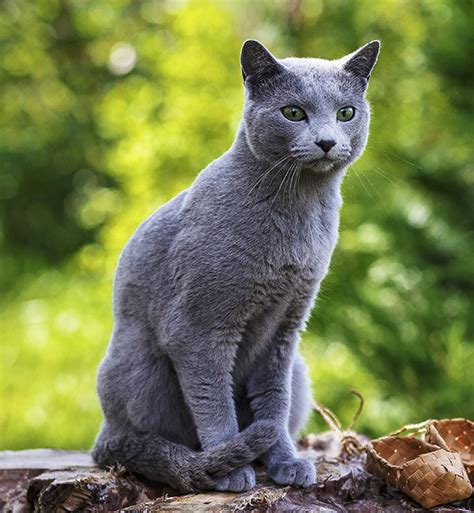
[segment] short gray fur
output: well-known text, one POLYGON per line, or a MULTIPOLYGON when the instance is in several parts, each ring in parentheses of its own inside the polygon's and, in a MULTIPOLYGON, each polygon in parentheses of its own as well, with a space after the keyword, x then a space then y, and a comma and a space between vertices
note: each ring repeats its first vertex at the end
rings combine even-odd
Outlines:
POLYGON ((311 391, 306 367, 298 352, 299 332, 304 328, 320 285, 327 272, 338 237, 339 210, 341 206, 340 186, 346 167, 360 156, 367 142, 370 112, 365 96, 368 80, 380 50, 378 40, 339 60, 289 58, 278 60, 260 43, 250 40, 242 47, 241 62, 245 86, 245 111, 232 148, 202 171, 191 186, 155 212, 136 230, 120 257, 114 285, 114 329, 107 353, 98 372, 98 391, 105 417, 92 454, 100 465, 122 464, 131 470, 184 491, 211 489, 239 491, 252 488, 256 476, 250 463, 260 456, 270 477, 278 484, 307 487, 315 482, 315 466, 297 456, 293 440, 304 425, 311 410, 311 391), (303 108, 308 116, 302 121, 289 121, 280 110, 289 104, 303 108), (347 104, 356 108, 352 121, 337 121, 336 112, 347 104), (317 142, 333 141, 326 154, 317 142))

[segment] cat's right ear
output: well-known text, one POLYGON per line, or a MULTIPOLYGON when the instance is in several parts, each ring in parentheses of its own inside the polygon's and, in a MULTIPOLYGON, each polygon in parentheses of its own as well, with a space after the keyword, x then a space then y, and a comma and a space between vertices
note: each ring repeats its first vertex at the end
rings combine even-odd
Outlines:
POLYGON ((344 70, 362 79, 367 83, 369 79, 374 66, 375 66, 380 50, 381 44, 379 40, 375 40, 368 43, 345 58, 344 70))
POLYGON ((240 56, 242 74, 244 82, 250 81, 258 83, 263 81, 279 73, 284 69, 283 67, 263 44, 255 40, 246 40, 243 45, 241 51, 241 58, 240 56))

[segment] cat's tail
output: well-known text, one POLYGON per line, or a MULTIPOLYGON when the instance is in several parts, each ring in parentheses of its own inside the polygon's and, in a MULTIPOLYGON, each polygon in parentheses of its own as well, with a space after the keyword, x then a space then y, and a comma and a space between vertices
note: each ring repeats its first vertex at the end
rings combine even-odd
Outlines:
POLYGON ((201 452, 195 451, 183 445, 174 443, 161 436, 129 434, 116 436, 110 435, 104 425, 92 451, 93 458, 101 466, 112 466, 119 463, 131 471, 140 474, 153 481, 164 482, 183 492, 189 492, 214 489, 217 479, 228 474, 233 470, 250 463, 273 446, 278 437, 278 430, 272 421, 260 420, 252 424, 232 439, 217 446, 201 452))

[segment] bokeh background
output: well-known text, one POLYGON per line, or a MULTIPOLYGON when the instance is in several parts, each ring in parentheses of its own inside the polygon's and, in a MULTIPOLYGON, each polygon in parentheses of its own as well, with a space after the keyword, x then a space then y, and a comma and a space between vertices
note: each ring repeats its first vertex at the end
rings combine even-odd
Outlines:
MULTIPOLYGON (((243 108, 239 53, 243 39, 260 38, 278 56, 321 56, 335 59, 378 37, 384 46, 369 88, 373 117, 370 142, 363 158, 351 168, 343 186, 344 200, 340 241, 302 347, 311 369, 315 396, 348 423, 357 404, 348 390, 361 390, 367 403, 356 428, 373 436, 425 418, 456 416, 474 417, 473 291, 474 287, 473 49, 472 0, 295 0, 223 1, 95 0, 3 0, 0 12, 0 316, 1 360, 0 448, 41 447, 86 448, 91 445, 101 418, 95 391, 95 371, 106 347, 111 328, 111 285, 118 254, 138 223, 192 181, 200 169, 230 146, 243 108)), ((315 417, 308 430, 324 428, 315 417)))

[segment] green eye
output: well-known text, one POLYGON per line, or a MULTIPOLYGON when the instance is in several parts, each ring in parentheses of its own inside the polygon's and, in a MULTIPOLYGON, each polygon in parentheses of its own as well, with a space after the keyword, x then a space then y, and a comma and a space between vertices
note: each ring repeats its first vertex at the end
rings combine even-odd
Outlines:
POLYGON ((338 110, 336 115, 337 119, 338 120, 344 122, 349 121, 354 117, 355 113, 355 108, 351 106, 345 106, 338 110))
POLYGON ((287 106, 281 109, 281 110, 283 114, 288 120, 293 121, 301 121, 304 119, 306 119, 306 115, 305 111, 301 108, 297 106, 287 106))

